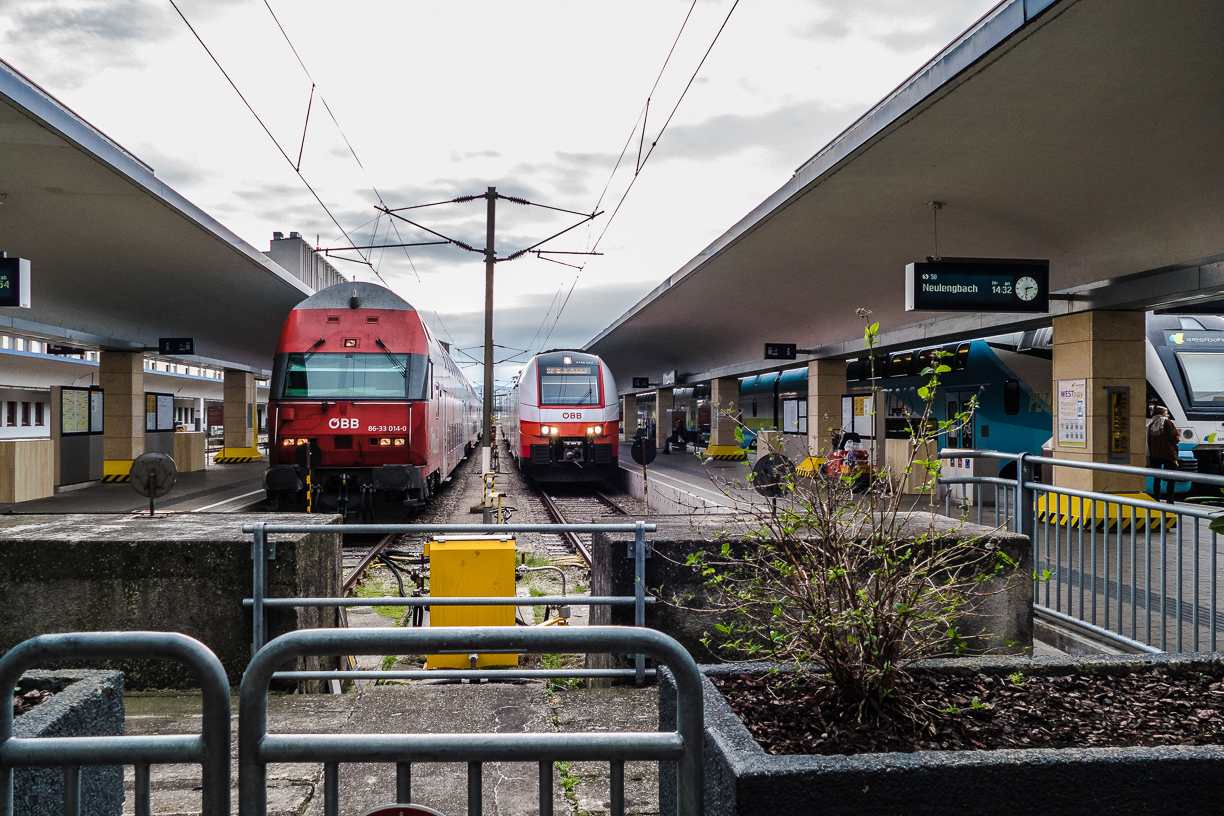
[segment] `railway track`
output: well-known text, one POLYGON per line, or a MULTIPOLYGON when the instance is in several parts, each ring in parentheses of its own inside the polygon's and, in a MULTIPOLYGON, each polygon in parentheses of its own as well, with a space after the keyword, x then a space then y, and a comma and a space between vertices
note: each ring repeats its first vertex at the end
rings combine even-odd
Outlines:
POLYGON ((354 568, 344 580, 342 587, 342 595, 347 596, 357 584, 376 557, 397 539, 395 534, 388 534, 375 544, 363 555, 354 568))
MULTIPOLYGON (((593 490, 584 494, 571 493, 572 487, 565 492, 559 491, 552 494, 542 485, 535 482, 532 486, 540 497, 545 509, 554 522, 561 524, 578 523, 597 520, 602 516, 631 514, 631 509, 627 509, 626 505, 633 509, 634 500, 626 496, 618 499, 599 490, 593 490)), ((578 554, 589 568, 591 562, 589 542, 584 541, 581 535, 574 533, 559 534, 568 547, 578 554)))

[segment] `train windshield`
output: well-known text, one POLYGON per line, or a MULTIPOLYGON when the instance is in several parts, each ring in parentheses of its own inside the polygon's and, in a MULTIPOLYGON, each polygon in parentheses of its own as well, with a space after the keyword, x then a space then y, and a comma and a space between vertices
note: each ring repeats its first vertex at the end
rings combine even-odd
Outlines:
POLYGON ((273 377, 274 391, 284 398, 359 399, 397 399, 424 400, 428 398, 428 356, 421 354, 317 353, 292 353, 278 356, 273 377), (283 388, 276 387, 283 382, 283 388))
POLYGON ((1224 353, 1198 352, 1178 352, 1176 356, 1181 366, 1193 403, 1211 402, 1224 404, 1224 353))
POLYGON ((540 404, 550 406, 600 405, 600 395, 599 372, 597 365, 540 365, 540 404))

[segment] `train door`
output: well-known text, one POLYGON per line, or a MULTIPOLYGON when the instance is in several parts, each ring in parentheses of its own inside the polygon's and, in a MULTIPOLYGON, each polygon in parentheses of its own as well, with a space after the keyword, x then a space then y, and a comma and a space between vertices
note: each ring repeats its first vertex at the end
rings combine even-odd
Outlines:
POLYGON ((956 419, 959 413, 966 411, 971 400, 975 395, 976 391, 950 391, 944 393, 944 400, 945 413, 943 419, 952 423, 946 435, 945 446, 950 448, 969 449, 975 449, 975 418, 971 415, 963 424, 956 419))

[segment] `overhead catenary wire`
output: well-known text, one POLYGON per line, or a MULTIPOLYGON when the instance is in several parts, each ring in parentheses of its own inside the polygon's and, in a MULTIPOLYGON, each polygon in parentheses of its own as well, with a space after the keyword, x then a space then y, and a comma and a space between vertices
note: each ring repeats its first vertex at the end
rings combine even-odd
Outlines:
MULTIPOLYGON (((282 146, 214 54, 174 0, 169 0, 172 6, 221 73, 273 143, 276 148, 320 206, 327 214, 329 218, 351 244, 355 244, 349 235, 282 146)), ((372 267, 368 260, 364 260, 365 264, 372 267)))

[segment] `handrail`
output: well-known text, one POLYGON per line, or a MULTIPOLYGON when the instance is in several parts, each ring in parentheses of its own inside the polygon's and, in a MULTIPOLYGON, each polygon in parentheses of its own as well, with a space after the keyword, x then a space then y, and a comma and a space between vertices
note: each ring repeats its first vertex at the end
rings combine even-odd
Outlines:
POLYGON ((1168 481, 1183 481, 1224 487, 1224 477, 1210 474, 1189 473, 1175 470, 1166 470, 1105 463, 1085 462, 1022 454, 1011 454, 989 450, 940 449, 939 458, 992 458, 1016 461, 1023 455, 1027 462, 1080 469, 1136 475, 1168 481))
POLYGON ((406 773, 409 761, 469 762, 469 813, 480 813, 480 761, 537 761, 541 763, 541 801, 551 802, 551 762, 568 758, 609 760, 615 769, 626 759, 676 759, 678 770, 679 809, 681 816, 701 816, 703 797, 703 693, 701 676, 693 659, 676 640, 654 630, 625 627, 526 628, 508 627, 444 627, 415 629, 299 630, 274 639, 256 654, 242 679, 239 707, 239 813, 243 816, 267 816, 267 764, 271 762, 325 762, 324 812, 329 813, 328 803, 338 802, 338 762, 395 761, 406 773), (268 688, 279 667, 300 657, 345 654, 419 654, 449 652, 508 652, 542 653, 643 653, 668 666, 676 678, 678 726, 675 732, 452 734, 347 734, 341 735, 267 734, 268 688))
MULTIPOLYGON (((87 764, 129 764, 146 767, 143 777, 147 789, 147 765, 167 763, 200 763, 203 777, 202 816, 228 816, 230 812, 230 691, 224 668, 213 652, 195 638, 172 632, 99 632, 43 635, 23 641, 0 658, 0 702, 0 737, 0 816, 13 816, 13 766, 62 765, 71 768, 87 764), (34 738, 14 738, 12 707, 8 704, 24 671, 49 661, 135 659, 172 659, 186 665, 199 679, 202 693, 202 727, 199 736, 117 736, 34 738)), ((79 812, 79 799, 75 811, 69 811, 73 791, 70 785, 64 812, 79 812)), ((138 802, 143 791, 137 790, 138 802)))

